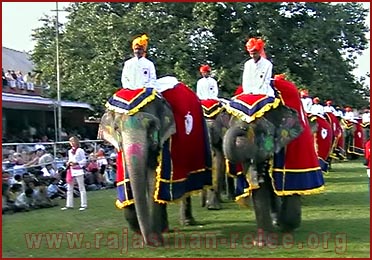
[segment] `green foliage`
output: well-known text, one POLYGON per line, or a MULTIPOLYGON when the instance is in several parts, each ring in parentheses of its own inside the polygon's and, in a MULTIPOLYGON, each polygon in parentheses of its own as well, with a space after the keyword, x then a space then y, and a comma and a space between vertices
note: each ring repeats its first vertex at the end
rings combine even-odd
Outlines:
MULTIPOLYGON (((194 258, 202 257, 217 258, 235 257, 254 258, 302 258, 306 257, 319 258, 368 258, 370 254, 370 211, 368 187, 368 180, 365 169, 361 161, 333 163, 333 170, 325 177, 326 191, 322 194, 302 197, 302 226, 289 237, 295 239, 293 244, 283 242, 271 248, 266 247, 262 248, 249 247, 249 241, 242 238, 255 233, 256 226, 254 214, 252 208, 241 208, 234 202, 222 203, 223 209, 219 211, 211 211, 200 207, 198 195, 193 197, 193 215, 201 224, 197 226, 191 226, 185 227, 179 226, 179 205, 175 204, 170 205, 168 209, 170 227, 174 229, 175 233, 164 234, 171 244, 168 248, 138 248, 133 233, 129 231, 129 240, 124 240, 128 228, 122 211, 115 209, 114 202, 116 198, 116 191, 112 189, 87 192, 89 207, 85 212, 79 212, 78 208, 73 210, 61 211, 59 207, 32 211, 10 215, 3 215, 2 222, 2 253, 4 258, 15 257, 33 257, 40 258, 47 257, 51 258, 56 257, 121 258, 144 257, 148 258, 171 257, 194 258), (26 241, 26 234, 45 234, 39 248, 27 246, 26 241), (53 248, 52 240, 45 239, 47 233, 56 237, 61 236, 61 244, 55 243, 53 248), (118 248, 114 248, 114 240, 108 240, 110 234, 119 236, 118 248), (83 240, 67 240, 79 235, 83 240), (195 247, 200 244, 199 249, 189 249, 195 247), (216 237, 216 244, 212 241, 216 237), (207 240, 210 246, 206 246, 207 240), (235 242, 231 241, 234 236, 235 242), (91 247, 87 248, 88 242, 91 247)), ((75 205, 79 205, 79 198, 75 198, 75 205)), ((64 205, 64 201, 60 201, 60 206, 64 205)), ((278 237, 285 236, 279 232, 278 237)))
MULTIPOLYGON (((240 83, 244 62, 249 58, 244 47, 247 38, 254 36, 263 37, 266 41, 266 53, 273 61, 275 73, 287 73, 299 86, 308 88, 311 95, 326 99, 331 98, 335 104, 361 107, 368 104, 369 90, 365 85, 366 78, 356 79, 351 72, 356 66, 355 59, 368 44, 365 34, 369 29, 365 23, 368 10, 362 8, 361 3, 345 3, 336 5, 328 3, 257 3, 222 2, 214 3, 197 2, 193 3, 167 3, 151 2, 129 3, 110 2, 106 3, 76 2, 69 7, 69 21, 59 29, 59 36, 62 98, 89 102, 101 113, 108 97, 120 87, 121 72, 124 61, 132 56, 131 42, 135 36, 146 33, 150 39, 147 57, 155 62, 158 76, 174 74, 193 89, 199 76, 198 69, 201 64, 208 64, 212 66, 213 72, 221 87, 221 96, 230 97, 240 83)), ((32 58, 37 68, 43 71, 44 80, 52 86, 51 96, 56 96, 56 32, 54 18, 46 17, 48 21, 40 28, 35 29, 34 37, 36 44, 32 54, 32 58)))

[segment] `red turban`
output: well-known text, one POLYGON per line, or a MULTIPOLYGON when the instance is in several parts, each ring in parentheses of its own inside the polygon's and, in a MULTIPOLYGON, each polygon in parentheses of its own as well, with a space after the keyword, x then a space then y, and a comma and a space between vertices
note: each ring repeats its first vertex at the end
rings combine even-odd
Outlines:
POLYGON ((208 65, 202 65, 199 70, 200 70, 201 74, 203 72, 210 72, 211 70, 210 66, 208 65))
POLYGON ((265 44, 263 40, 259 38, 260 39, 254 38, 250 38, 246 44, 246 48, 248 52, 258 51, 262 57, 266 58, 265 51, 264 53, 264 48, 265 44))
POLYGON ((348 112, 352 111, 352 108, 350 106, 346 106, 348 107, 345 107, 345 111, 348 112))

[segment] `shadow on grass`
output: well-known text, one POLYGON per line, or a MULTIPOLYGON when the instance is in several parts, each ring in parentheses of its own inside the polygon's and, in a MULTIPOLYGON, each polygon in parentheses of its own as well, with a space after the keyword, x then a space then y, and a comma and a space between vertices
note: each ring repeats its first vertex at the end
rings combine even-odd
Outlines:
MULTIPOLYGON (((345 193, 339 192, 329 192, 324 194, 318 195, 315 197, 302 197, 302 206, 310 206, 325 207, 338 205, 347 206, 369 206, 369 192, 362 192, 345 193), (346 193, 350 196, 345 196, 346 193)), ((347 208, 344 209, 347 210, 347 208)))

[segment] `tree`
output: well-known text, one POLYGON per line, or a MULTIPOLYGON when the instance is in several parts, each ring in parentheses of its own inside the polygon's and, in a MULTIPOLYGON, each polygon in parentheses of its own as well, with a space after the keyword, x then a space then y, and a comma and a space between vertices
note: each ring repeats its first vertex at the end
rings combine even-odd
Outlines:
MULTIPOLYGON (((201 64, 207 63, 211 66, 221 88, 221 95, 229 98, 241 81, 241 76, 244 63, 249 57, 244 47, 247 37, 258 36, 266 40, 266 53, 273 62, 275 73, 286 73, 298 86, 310 88, 310 94, 319 96, 323 99, 333 98, 334 103, 342 105, 364 106, 369 92, 364 79, 356 79, 351 72, 356 67, 355 60, 358 54, 368 46, 365 34, 368 30, 365 21, 368 10, 364 9, 359 3, 332 4, 328 3, 235 3, 231 2, 203 3, 161 3, 157 2, 125 3, 112 2, 108 3, 90 3, 73 3, 69 8, 69 22, 60 28, 61 95, 63 99, 80 100, 91 104, 101 113, 107 98, 121 86, 120 79, 123 62, 132 55, 131 42, 135 36, 147 33, 150 39, 147 57, 155 62, 158 76, 172 73, 193 89, 199 76, 198 69, 201 64)), ((55 56, 55 19, 48 17, 48 21, 42 27, 35 30, 36 47, 31 55, 37 68, 43 71, 44 78, 54 90, 49 94, 55 97, 55 56)))

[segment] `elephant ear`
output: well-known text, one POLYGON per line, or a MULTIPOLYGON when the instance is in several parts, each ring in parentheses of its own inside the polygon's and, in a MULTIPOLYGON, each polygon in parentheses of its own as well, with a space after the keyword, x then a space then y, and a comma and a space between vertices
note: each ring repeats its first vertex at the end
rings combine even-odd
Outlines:
POLYGON ((279 120, 279 124, 276 125, 275 138, 275 152, 278 152, 284 147, 301 134, 304 129, 301 124, 297 111, 286 106, 281 106, 276 109, 276 116, 279 120))
POLYGON ((106 111, 104 115, 102 116, 98 132, 98 139, 102 139, 105 140, 114 146, 117 150, 121 150, 121 132, 118 128, 116 123, 118 115, 119 114, 112 111, 106 111))
POLYGON ((157 115, 160 121, 160 127, 159 134, 160 146, 162 147, 165 141, 171 137, 175 132, 176 134, 176 128, 174 116, 172 109, 168 102, 164 99, 160 100, 159 105, 157 108, 157 115))

